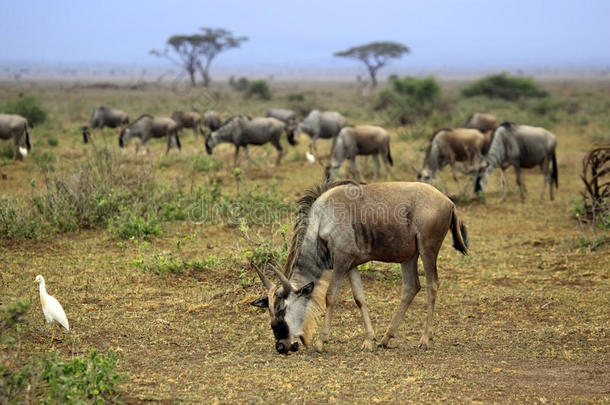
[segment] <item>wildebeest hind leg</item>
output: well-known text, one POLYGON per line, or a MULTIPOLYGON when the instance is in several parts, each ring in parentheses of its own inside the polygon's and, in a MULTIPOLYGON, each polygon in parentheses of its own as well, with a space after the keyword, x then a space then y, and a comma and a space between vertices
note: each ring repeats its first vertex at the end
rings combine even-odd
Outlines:
POLYGON ((416 294, 421 290, 417 269, 418 254, 416 252, 413 257, 401 264, 402 274, 402 282, 401 299, 398 308, 394 314, 390 323, 380 344, 381 347, 387 348, 390 339, 394 336, 396 331, 404 317, 407 310, 416 294))
POLYGON ((422 252, 422 261, 424 265, 426 278, 427 300, 427 315, 424 324, 423 333, 419 343, 419 349, 425 349, 431 347, 432 337, 432 324, 437 293, 439 285, 437 271, 436 262, 437 254, 429 250, 422 252))
POLYGON ((368 311, 368 307, 362 286, 361 276, 356 266, 349 271, 349 277, 353 295, 356 305, 360 308, 362 315, 365 332, 365 339, 362 346, 362 350, 369 351, 373 351, 373 343, 376 339, 368 311))
POLYGON ((374 180, 377 180, 379 176, 380 172, 379 154, 376 154, 374 156, 373 154, 374 168, 374 180))

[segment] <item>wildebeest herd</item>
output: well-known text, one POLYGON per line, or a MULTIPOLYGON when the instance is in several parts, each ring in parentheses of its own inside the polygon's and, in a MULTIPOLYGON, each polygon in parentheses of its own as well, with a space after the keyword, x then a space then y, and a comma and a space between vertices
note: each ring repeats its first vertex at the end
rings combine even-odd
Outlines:
MULTIPOLYGON (((361 310, 365 334, 363 349, 372 350, 375 338, 357 266, 370 261, 400 263, 402 270, 402 293, 400 303, 379 345, 385 347, 394 335, 411 302, 420 289, 417 267, 418 258, 422 259, 425 271, 427 295, 427 314, 420 343, 421 348, 429 346, 432 335, 432 322, 438 286, 436 263, 439 251, 446 234, 451 231, 455 249, 465 254, 469 251, 466 227, 458 218, 454 202, 431 185, 438 171, 448 164, 456 181, 456 164, 461 161, 474 178, 474 192, 485 192, 491 174, 496 167, 502 168, 503 200, 506 195, 504 172, 509 166, 514 166, 522 200, 525 196, 521 169, 541 166, 543 173, 542 198, 548 182, 551 201, 558 183, 555 135, 542 128, 506 122, 498 125, 495 118, 488 114, 474 113, 462 128, 442 128, 432 135, 416 183, 394 182, 366 184, 351 180, 336 180, 344 160, 350 161, 353 177, 363 180, 355 157, 372 155, 375 166, 374 179, 379 177, 381 156, 387 176, 393 164, 389 133, 379 126, 367 125, 350 126, 339 112, 313 110, 300 121, 296 112, 288 109, 274 108, 268 110, 265 117, 233 116, 221 121, 219 114, 211 110, 204 113, 176 111, 169 117, 154 117, 145 113, 132 122, 126 112, 101 106, 93 112, 89 124, 82 127, 83 142, 89 143, 93 129, 117 128, 120 148, 137 137, 136 151, 151 138, 166 138, 166 155, 173 145, 181 149, 180 131, 191 128, 196 139, 203 135, 207 153, 211 154, 219 143, 231 143, 235 145, 234 165, 238 164, 239 151, 242 147, 248 160, 248 146, 271 143, 278 153, 275 165, 280 165, 283 154, 281 139, 285 133, 289 144, 295 145, 300 134, 304 133, 311 137, 310 152, 317 153, 316 143, 319 138, 332 140, 329 163, 324 167, 326 182, 310 191, 300 200, 295 231, 284 270, 272 269, 280 282, 274 286, 265 270, 254 267, 269 294, 252 302, 255 306, 268 308, 277 351, 284 354, 298 350, 299 342, 309 348, 318 319, 324 319, 320 337, 315 346, 318 351, 328 339, 331 316, 343 278, 349 277, 355 301, 361 310)), ((23 158, 22 143, 30 150, 30 135, 26 120, 20 116, 0 114, 0 138, 15 141, 14 159, 23 158)))

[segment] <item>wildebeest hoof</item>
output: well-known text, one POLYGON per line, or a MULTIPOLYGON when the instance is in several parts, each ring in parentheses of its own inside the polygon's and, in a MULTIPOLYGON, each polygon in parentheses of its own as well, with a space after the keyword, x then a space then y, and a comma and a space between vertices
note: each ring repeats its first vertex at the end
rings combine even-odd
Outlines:
POLYGON ((362 351, 371 352, 374 350, 374 345, 372 340, 366 339, 363 343, 361 349, 362 351))
POLYGON ((420 340, 418 347, 421 350, 426 350, 432 347, 432 339, 422 337, 420 340))

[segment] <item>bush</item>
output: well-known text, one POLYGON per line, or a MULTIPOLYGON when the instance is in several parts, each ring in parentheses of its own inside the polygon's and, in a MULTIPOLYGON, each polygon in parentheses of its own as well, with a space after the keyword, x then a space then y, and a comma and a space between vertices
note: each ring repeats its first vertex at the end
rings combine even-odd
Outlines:
POLYGON ((237 91, 245 91, 248 87, 249 82, 247 78, 243 77, 239 78, 240 79, 235 80, 234 76, 230 76, 229 83, 232 88, 237 91))
POLYGON ((47 140, 49 146, 53 146, 54 147, 58 146, 59 142, 57 138, 53 137, 49 137, 47 140))
POLYGON ((117 217, 110 222, 108 228, 111 232, 115 233, 121 239, 138 239, 142 238, 146 240, 150 240, 152 236, 158 236, 161 232, 158 222, 155 218, 145 218, 128 214, 124 217, 126 218, 117 217))
POLYGON ((303 94, 299 93, 292 93, 288 95, 288 101, 299 102, 305 101, 305 97, 303 94))
POLYGON ((8 114, 17 114, 23 116, 28 121, 28 125, 33 127, 44 122, 47 117, 47 113, 42 108, 35 97, 31 95, 25 95, 17 99, 6 103, 2 110, 8 114))
POLYGON ((489 76, 474 82, 462 89, 462 95, 466 97, 470 97, 482 95, 491 98, 500 98, 512 101, 522 98, 537 97, 544 97, 549 94, 537 86, 532 78, 527 78, 511 77, 504 73, 489 76))
POLYGON ((99 354, 96 350, 92 350, 86 358, 75 357, 71 360, 64 362, 53 353, 45 362, 42 376, 48 385, 46 403, 80 403, 92 401, 102 403, 114 399, 119 389, 119 384, 125 377, 115 371, 117 356, 111 349, 104 355, 99 354))
POLYGON ((256 80, 248 83, 246 92, 245 97, 249 98, 255 95, 259 96, 261 99, 268 100, 271 98, 271 93, 267 83, 265 80, 256 80))
POLYGON ((420 118, 429 116, 438 104, 441 98, 441 90, 439 85, 435 78, 431 76, 421 79, 410 77, 401 77, 394 76, 389 80, 390 87, 382 91, 377 98, 374 110, 385 110, 388 112, 390 121, 398 121, 402 124, 412 123, 420 118))

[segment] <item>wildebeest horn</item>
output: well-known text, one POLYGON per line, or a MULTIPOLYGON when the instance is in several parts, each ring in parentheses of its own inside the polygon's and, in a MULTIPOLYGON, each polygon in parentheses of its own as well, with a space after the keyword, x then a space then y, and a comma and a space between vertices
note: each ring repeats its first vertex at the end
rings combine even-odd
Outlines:
POLYGON ((271 282, 259 268, 252 261, 251 263, 251 267, 253 267, 261 280, 266 289, 269 290, 273 287, 271 282))
POLYGON ((272 266, 273 270, 282 283, 283 287, 286 292, 290 292, 294 291, 294 289, 292 285, 285 275, 279 271, 276 267, 272 266))

